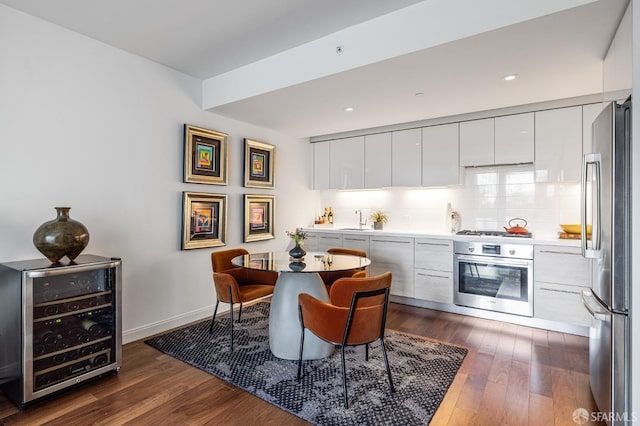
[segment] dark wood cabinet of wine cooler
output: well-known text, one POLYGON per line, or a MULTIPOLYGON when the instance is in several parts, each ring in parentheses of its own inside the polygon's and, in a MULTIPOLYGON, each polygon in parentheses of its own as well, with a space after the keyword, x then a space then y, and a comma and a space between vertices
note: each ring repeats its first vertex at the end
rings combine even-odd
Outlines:
POLYGON ((118 371, 121 365, 121 261, 117 258, 109 258, 92 255, 81 255, 73 262, 52 264, 45 259, 13 262, 0 264, 0 385, 7 396, 21 408, 44 397, 48 397, 87 380, 118 371))

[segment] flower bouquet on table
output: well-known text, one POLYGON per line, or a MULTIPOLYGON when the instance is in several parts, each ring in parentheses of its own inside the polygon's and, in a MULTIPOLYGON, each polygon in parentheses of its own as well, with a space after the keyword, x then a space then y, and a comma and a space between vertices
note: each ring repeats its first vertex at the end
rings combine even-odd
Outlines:
POLYGON ((287 231, 286 230, 286 234, 295 241, 295 246, 289 251, 289 255, 293 258, 297 260, 303 258, 306 252, 301 246, 305 243, 302 242, 307 238, 307 233, 300 228, 296 228, 295 232, 287 231))

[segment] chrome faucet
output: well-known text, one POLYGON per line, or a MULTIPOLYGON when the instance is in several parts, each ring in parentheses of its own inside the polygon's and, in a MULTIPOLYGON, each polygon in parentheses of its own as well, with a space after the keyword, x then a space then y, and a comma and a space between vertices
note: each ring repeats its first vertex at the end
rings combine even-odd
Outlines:
POLYGON ((362 229, 364 225, 365 227, 367 223, 367 221, 366 217, 363 223, 362 216, 362 210, 356 210, 355 213, 358 214, 359 214, 359 229, 362 229))

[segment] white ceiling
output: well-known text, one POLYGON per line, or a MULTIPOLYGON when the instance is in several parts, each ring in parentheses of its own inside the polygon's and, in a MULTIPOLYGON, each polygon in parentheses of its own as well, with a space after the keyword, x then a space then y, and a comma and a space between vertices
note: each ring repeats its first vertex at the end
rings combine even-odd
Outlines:
MULTIPOLYGON (((629 0, 600 0, 592 3, 459 40, 212 108, 213 112, 296 136, 306 137, 419 120, 596 93, 602 90, 601 62, 629 0), (521 78, 508 84, 500 79, 507 73, 519 73, 521 78), (349 113, 344 112, 346 105, 356 109, 349 113)), ((240 1, 176 0, 0 0, 4 4, 204 80, 419 2, 415 0, 244 0, 240 1)))

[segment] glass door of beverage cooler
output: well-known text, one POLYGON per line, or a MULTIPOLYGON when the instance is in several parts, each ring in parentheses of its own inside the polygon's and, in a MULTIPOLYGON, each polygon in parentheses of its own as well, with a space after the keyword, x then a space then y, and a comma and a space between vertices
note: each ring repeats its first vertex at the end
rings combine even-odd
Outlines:
POLYGON ((27 299, 23 302, 25 323, 24 356, 25 402, 69 386, 69 379, 78 382, 115 368, 113 364, 120 365, 121 327, 119 316, 119 262, 106 267, 93 265, 26 272, 27 290, 23 296, 27 299))

